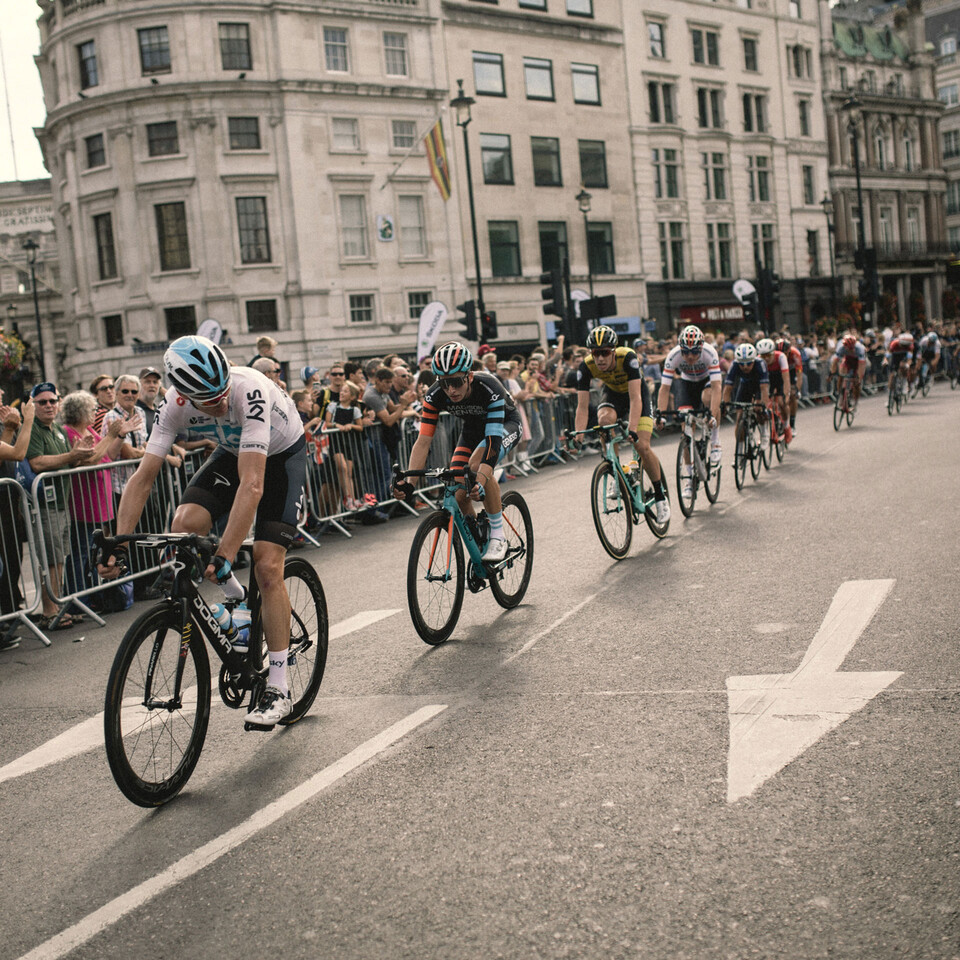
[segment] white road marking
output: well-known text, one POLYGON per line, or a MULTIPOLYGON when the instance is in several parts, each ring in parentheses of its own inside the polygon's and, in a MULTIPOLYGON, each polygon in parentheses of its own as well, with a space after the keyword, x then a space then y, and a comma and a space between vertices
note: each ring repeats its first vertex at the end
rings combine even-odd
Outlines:
MULTIPOLYGON (((103 726, 103 711, 95 716, 78 724, 26 754, 0 768, 0 782, 28 774, 49 765, 64 761, 80 754, 102 747, 104 741, 103 726)), ((364 611, 331 627, 329 633, 329 640, 335 640, 398 613, 399 609, 364 611)), ((217 689, 217 671, 213 670, 212 688, 217 689)))
POLYGON ((56 960, 94 937, 129 913, 208 866, 369 760, 421 725, 447 709, 447 705, 429 705, 418 710, 389 727, 326 768, 280 797, 232 829, 208 842, 158 874, 109 902, 80 921, 22 956, 19 960, 56 960))
POLYGON ((529 650, 541 639, 549 634, 561 624, 585 606, 594 600, 598 594, 594 593, 589 596, 576 605, 556 620, 548 627, 530 640, 517 651, 509 657, 504 660, 501 666, 506 665, 529 650))
POLYGON ((838 669, 894 585, 892 580, 849 581, 840 586, 823 622, 797 669, 792 674, 729 677, 727 683, 730 731, 728 761, 728 804, 749 795, 830 731, 841 724, 901 676, 902 672, 838 673, 838 669))

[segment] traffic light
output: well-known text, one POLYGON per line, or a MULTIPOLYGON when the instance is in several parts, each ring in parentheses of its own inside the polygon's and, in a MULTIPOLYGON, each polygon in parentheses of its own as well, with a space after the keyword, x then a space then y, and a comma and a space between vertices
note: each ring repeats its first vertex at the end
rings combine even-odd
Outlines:
POLYGON ((477 331, 477 317, 476 304, 474 300, 469 300, 462 304, 457 305, 456 309, 465 315, 455 319, 464 325, 464 339, 474 342, 478 340, 477 331))
POLYGON ((858 282, 858 298, 862 306, 863 310, 868 312, 873 310, 876 298, 876 292, 872 278, 868 276, 864 276, 858 282))
POLYGON ((544 314, 556 316, 562 318, 566 318, 563 283, 563 273, 559 268, 540 274, 540 283, 551 285, 541 289, 541 297, 544 302, 542 307, 544 314))
POLYGON ((489 343, 496 339, 498 334, 497 329, 497 320, 495 311, 488 311, 483 314, 481 320, 481 340, 485 343, 489 343))
POLYGON ((769 275, 769 287, 770 297, 769 302, 771 307, 780 302, 780 286, 781 286, 779 274, 772 271, 768 271, 769 275))
POLYGON ((744 297, 742 304, 744 319, 744 324, 751 332, 757 326, 759 319, 758 297, 755 291, 744 297))

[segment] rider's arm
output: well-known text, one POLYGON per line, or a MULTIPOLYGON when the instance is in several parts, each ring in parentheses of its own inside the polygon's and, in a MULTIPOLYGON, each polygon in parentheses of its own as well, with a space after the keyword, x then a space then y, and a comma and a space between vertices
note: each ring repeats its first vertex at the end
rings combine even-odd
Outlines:
POLYGON ((578 389, 577 394, 577 406, 575 414, 575 422, 574 427, 575 431, 581 431, 585 429, 587 425, 589 414, 589 401, 590 395, 589 390, 578 389))
POLYGON ((164 462, 164 458, 151 453, 146 453, 139 463, 137 469, 127 483, 122 494, 117 514, 116 531, 118 535, 133 533, 153 486, 164 462))
POLYGON ((721 379, 718 377, 711 380, 709 385, 710 395, 710 405, 712 416, 718 420, 720 416, 721 386, 721 379))
POLYGON ((264 477, 267 454, 249 451, 241 451, 238 455, 239 486, 217 553, 233 563, 239 550, 253 523, 264 489, 264 477))

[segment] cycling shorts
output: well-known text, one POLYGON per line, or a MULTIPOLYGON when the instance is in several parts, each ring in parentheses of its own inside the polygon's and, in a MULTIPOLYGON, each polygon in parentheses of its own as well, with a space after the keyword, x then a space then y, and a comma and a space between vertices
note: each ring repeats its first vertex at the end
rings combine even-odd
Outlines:
POLYGON ((858 370, 860 359, 855 355, 851 356, 845 355, 842 359, 842 366, 846 369, 855 372, 858 370))
POLYGON ((936 350, 932 351, 923 351, 922 356, 923 361, 931 364, 936 357, 936 350))
MULTIPOLYGON (((306 440, 302 437, 286 450, 267 457, 263 482, 264 493, 258 506, 254 530, 254 540, 275 543, 286 547, 295 539, 303 499, 306 468, 306 440)), ((230 513, 240 484, 237 454, 222 447, 217 448, 193 477, 180 503, 195 503, 206 509, 215 522, 230 513)))
POLYGON ((710 378, 706 377, 695 381, 682 379, 674 382, 678 384, 676 396, 676 408, 691 407, 696 410, 701 408, 703 391, 710 385, 710 378))
POLYGON ((798 378, 799 370, 795 367, 791 367, 789 372, 790 374, 790 382, 794 387, 798 387, 798 378))
MULTIPOLYGON (((598 406, 598 410, 606 407, 614 410, 618 419, 629 421, 630 405, 629 394, 614 391, 604 384, 598 406)), ((653 429, 652 410, 649 388, 644 380, 640 380, 642 397, 641 410, 641 415, 637 424, 629 424, 628 428, 641 432, 652 433, 653 429)))
MULTIPOLYGON (((455 446, 456 451, 475 451, 486 447, 487 441, 484 422, 472 422, 468 421, 463 427, 455 446)), ((518 419, 507 419, 503 425, 503 434, 500 440, 500 448, 497 458, 497 465, 501 462, 509 451, 520 441, 522 434, 522 422, 518 419)), ((450 466, 458 466, 460 462, 454 462, 450 466)))
POLYGON ((782 370, 776 370, 770 369, 768 372, 770 384, 770 396, 785 396, 783 377, 782 370))
POLYGON ((761 384, 743 379, 738 383, 736 393, 733 399, 737 402, 749 402, 760 398, 761 394, 761 384))

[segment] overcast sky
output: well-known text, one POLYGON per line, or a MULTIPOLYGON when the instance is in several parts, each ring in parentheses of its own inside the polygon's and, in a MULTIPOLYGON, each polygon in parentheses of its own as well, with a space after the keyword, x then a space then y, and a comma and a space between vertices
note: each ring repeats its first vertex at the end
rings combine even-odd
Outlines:
POLYGON ((26 180, 50 176, 43 165, 41 152, 32 129, 43 124, 45 114, 38 71, 32 57, 39 51, 39 33, 36 22, 40 11, 34 0, 2 0, 2 21, 0 25, 0 47, 5 76, 0 76, 0 181, 17 179, 26 180))

